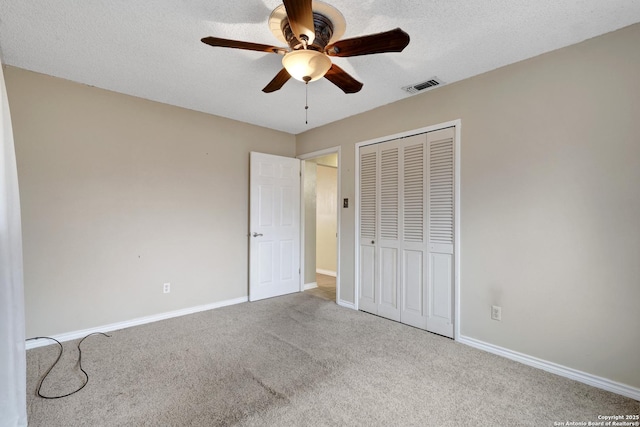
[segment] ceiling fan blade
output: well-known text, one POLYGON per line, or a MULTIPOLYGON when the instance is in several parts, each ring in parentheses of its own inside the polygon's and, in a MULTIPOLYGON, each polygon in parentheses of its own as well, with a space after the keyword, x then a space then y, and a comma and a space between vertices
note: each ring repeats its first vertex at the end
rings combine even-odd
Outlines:
POLYGON ((340 88, 343 92, 347 93, 355 93, 361 90, 363 84, 355 79, 334 63, 324 77, 340 88))
POLYGON ((326 53, 331 56, 347 57, 390 52, 400 52, 409 44, 410 38, 408 34, 399 28, 385 32, 364 36, 349 39, 341 40, 331 45, 326 48, 326 53))
POLYGON ((312 6, 312 0, 284 0, 283 3, 284 4, 290 26, 295 36, 302 42, 303 40, 303 36, 307 36, 307 43, 310 45, 313 41, 315 37, 315 30, 312 6))
POLYGON ((226 39, 214 37, 206 37, 201 40, 202 42, 211 46, 218 47, 234 48, 239 49, 272 53, 279 53, 283 54, 287 52, 286 48, 272 46, 254 43, 241 41, 226 39))
POLYGON ((285 68, 284 68, 261 90, 266 93, 270 93, 278 90, 282 88, 282 87, 291 77, 285 68))

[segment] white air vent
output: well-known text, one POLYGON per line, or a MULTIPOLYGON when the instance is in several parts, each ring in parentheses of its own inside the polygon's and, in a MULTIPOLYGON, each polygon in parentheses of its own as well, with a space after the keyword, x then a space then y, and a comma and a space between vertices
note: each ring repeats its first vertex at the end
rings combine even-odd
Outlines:
POLYGON ((436 77, 432 77, 432 78, 426 81, 408 86, 403 87, 402 89, 411 94, 414 94, 428 90, 433 89, 433 88, 443 84, 444 82, 436 77))

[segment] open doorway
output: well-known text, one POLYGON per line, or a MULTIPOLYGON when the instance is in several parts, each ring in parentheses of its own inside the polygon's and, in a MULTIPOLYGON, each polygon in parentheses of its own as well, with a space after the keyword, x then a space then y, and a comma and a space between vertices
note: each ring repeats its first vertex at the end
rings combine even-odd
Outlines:
POLYGON ((303 170, 303 183, 304 193, 303 197, 304 221, 303 233, 304 259, 304 290, 322 298, 338 302, 339 277, 338 270, 338 199, 339 195, 338 176, 338 167, 339 157, 337 152, 304 159, 303 170))

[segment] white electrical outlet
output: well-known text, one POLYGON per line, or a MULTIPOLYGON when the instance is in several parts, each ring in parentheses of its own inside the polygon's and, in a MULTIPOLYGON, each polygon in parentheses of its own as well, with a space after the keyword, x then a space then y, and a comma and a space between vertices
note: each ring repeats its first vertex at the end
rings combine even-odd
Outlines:
POLYGON ((493 305, 491 308, 491 319, 499 321, 501 321, 501 308, 502 307, 493 305))
POLYGON ((170 293, 170 283, 164 283, 163 288, 163 292, 166 293, 170 293))

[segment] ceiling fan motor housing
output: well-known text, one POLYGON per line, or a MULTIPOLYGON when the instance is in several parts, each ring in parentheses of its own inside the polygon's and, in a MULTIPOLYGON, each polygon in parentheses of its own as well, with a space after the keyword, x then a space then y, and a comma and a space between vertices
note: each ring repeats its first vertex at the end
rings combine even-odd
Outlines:
MULTIPOLYGON (((308 45, 307 48, 323 52, 333 35, 334 29, 333 24, 330 19, 320 13, 314 12, 313 15, 315 34, 315 38, 312 44, 308 45)), ((303 48, 302 44, 295 35, 292 30, 288 19, 284 18, 281 23, 281 28, 285 39, 290 47, 294 50, 303 48)))

